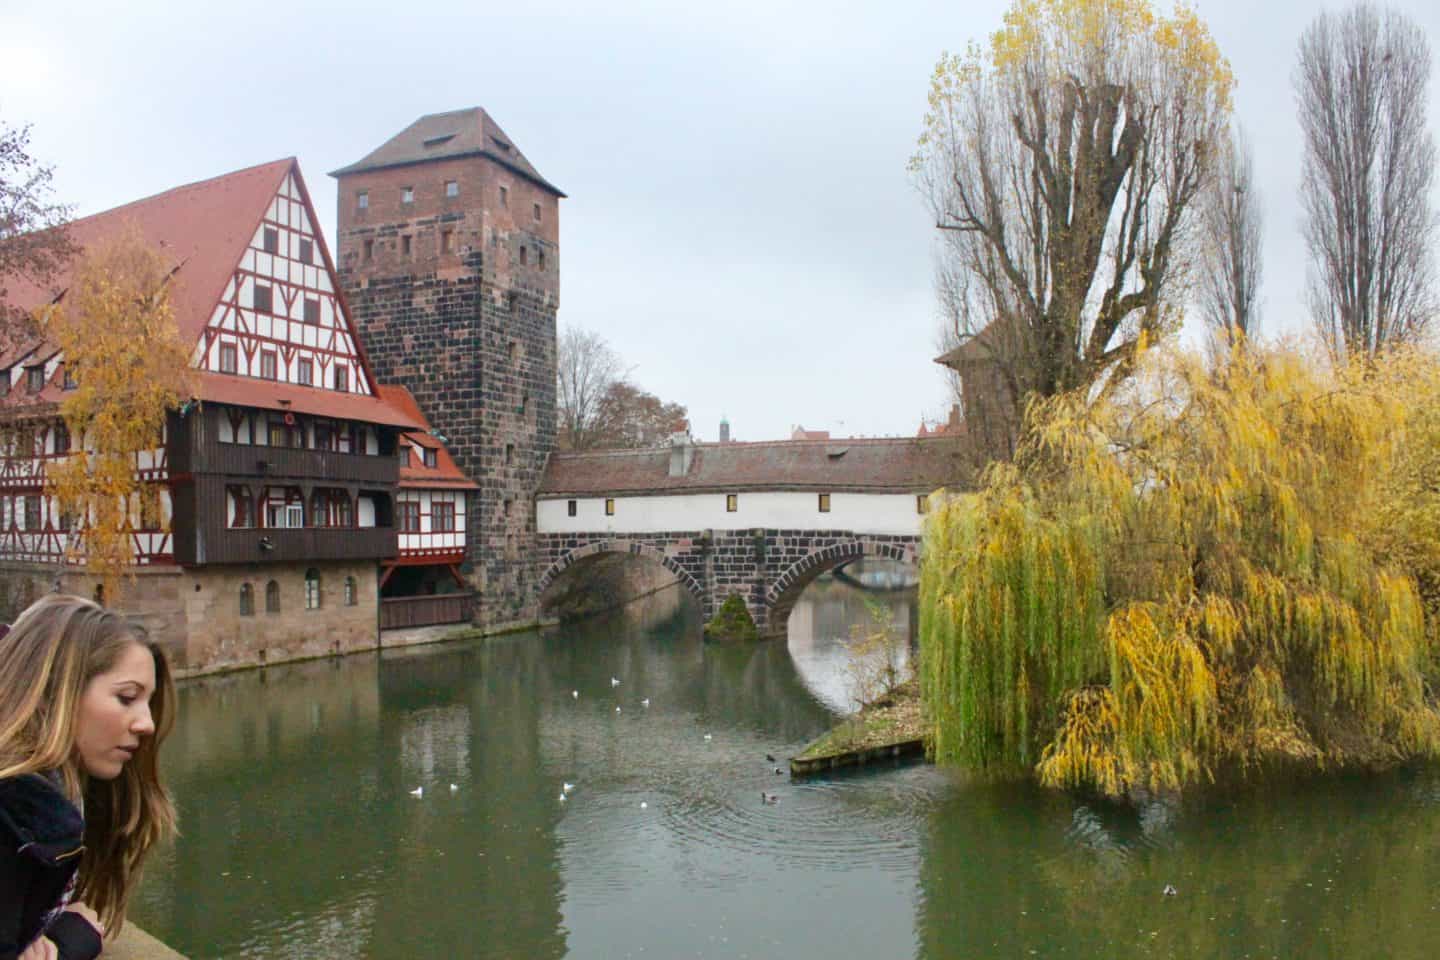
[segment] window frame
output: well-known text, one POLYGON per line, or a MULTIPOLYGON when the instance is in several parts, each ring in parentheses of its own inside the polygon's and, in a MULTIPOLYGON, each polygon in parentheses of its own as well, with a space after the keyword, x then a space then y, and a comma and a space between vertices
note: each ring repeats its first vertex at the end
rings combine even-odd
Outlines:
POLYGON ((615 516, 616 502, 615 498, 605 498, 605 516, 615 516))
POLYGON ((356 209, 361 211, 368 210, 369 206, 369 191, 368 190, 358 190, 356 194, 356 209))
POLYGON ((323 596, 322 579, 318 568, 307 568, 304 576, 305 598, 305 610, 319 610, 323 608, 323 596))
POLYGON ((827 492, 818 494, 818 512, 823 513, 831 513, 831 494, 827 492))
POLYGON ((227 374, 236 374, 238 370, 238 345, 234 343, 222 342, 219 345, 219 352, 217 361, 219 372, 227 374))
POLYGON ((454 503, 447 501, 432 501, 431 508, 431 526, 432 532, 441 533, 452 533, 456 531, 456 512, 454 503))
POLYGON ((239 595, 239 616, 244 617, 253 617, 255 613, 254 592, 253 584, 247 581, 241 584, 239 595))
POLYGON ((307 357, 301 357, 297 359, 296 369, 297 383, 300 385, 313 386, 314 374, 314 365, 312 360, 307 357))
POLYGON ((280 587, 277 580, 272 579, 266 583, 266 611, 267 615, 281 612, 281 604, 280 587))
POLYGON ((260 355, 260 378, 275 381, 279 380, 278 367, 278 352, 274 350, 262 349, 260 355))
POLYGON ((578 508, 577 501, 573 499, 567 501, 567 516, 572 517, 576 517, 578 508))
POLYGON ((738 494, 732 494, 726 494, 726 513, 734 513, 738 512, 738 494))
POLYGON ((262 312, 268 315, 274 315, 274 307, 273 286, 265 284, 255 283, 252 292, 252 311, 258 313, 262 312), (264 302, 263 308, 261 304, 262 298, 264 302))
POLYGON ((403 500, 396 503, 396 516, 399 533, 410 534, 417 534, 423 532, 421 526, 421 505, 419 501, 413 500, 403 500))
POLYGON ((350 392, 349 387, 349 367, 345 364, 338 364, 334 367, 333 374, 333 389, 337 392, 350 392))

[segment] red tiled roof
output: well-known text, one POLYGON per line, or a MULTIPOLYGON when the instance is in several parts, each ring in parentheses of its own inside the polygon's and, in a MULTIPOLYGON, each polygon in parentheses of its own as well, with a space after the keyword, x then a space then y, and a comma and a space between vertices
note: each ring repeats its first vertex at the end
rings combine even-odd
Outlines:
POLYGON ((407 388, 402 385, 380 385, 379 389, 381 398, 399 412, 419 425, 419 431, 405 433, 402 438, 419 447, 436 450, 436 466, 432 468, 424 466, 423 457, 411 456, 409 466, 400 466, 400 488, 424 488, 443 487, 451 489, 479 489, 478 485, 467 478, 455 462, 445 445, 429 433, 430 425, 407 388))
POLYGON ((407 429, 421 428, 423 423, 394 407, 380 397, 334 391, 327 389, 205 371, 195 371, 198 395, 201 400, 269 410, 292 412, 337 419, 362 421, 407 429))
POLYGON ((902 438, 707 444, 696 444, 690 471, 683 477, 669 477, 670 448, 582 453, 558 453, 551 456, 537 496, 545 498, 612 493, 675 493, 756 490, 803 490, 869 492, 923 492, 970 479, 963 450, 955 441, 902 438))
MULTIPOLYGON (((226 284, 287 173, 298 170, 294 158, 286 158, 180 187, 69 223, 70 238, 80 249, 113 236, 132 225, 147 243, 160 249, 178 270, 172 281, 171 303, 182 338, 192 344, 209 322, 226 284)), ((68 270, 57 277, 53 289, 43 289, 21 279, 10 290, 11 305, 31 311, 50 302, 69 285, 68 270)))

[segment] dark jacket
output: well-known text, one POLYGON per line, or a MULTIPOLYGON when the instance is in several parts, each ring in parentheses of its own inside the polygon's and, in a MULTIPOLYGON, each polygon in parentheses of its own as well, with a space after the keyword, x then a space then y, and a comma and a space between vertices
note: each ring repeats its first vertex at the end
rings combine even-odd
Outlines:
POLYGON ((48 915, 58 906, 79 865, 83 848, 84 821, 78 809, 47 778, 35 774, 0 780, 0 960, 12 960, 42 933, 57 943, 62 960, 90 960, 99 954, 101 943, 93 927, 75 913, 63 913, 47 922, 48 915))

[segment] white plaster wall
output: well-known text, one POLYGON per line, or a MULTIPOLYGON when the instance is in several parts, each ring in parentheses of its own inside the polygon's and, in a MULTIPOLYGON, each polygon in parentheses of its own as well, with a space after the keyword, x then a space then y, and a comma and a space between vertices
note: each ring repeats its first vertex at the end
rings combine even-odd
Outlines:
POLYGON ((784 529, 839 529, 872 534, 919 535, 923 516, 918 512, 916 494, 889 494, 831 493, 831 511, 820 513, 817 492, 738 493, 737 511, 727 513, 725 493, 615 497, 615 515, 606 517, 603 498, 576 498, 576 516, 569 517, 566 499, 547 499, 537 502, 537 532, 548 533, 611 531, 618 534, 717 529, 779 528, 784 529))

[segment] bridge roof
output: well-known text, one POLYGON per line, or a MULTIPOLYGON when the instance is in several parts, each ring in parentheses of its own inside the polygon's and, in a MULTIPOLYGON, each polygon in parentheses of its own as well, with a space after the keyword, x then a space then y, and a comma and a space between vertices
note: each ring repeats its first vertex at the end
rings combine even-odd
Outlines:
POLYGON ((671 448, 552 454, 537 495, 540 499, 617 494, 644 494, 802 490, 885 493, 926 492, 942 486, 967 482, 971 475, 964 452, 954 439, 887 438, 816 441, 785 441, 695 444, 693 460, 686 476, 669 476, 671 448))

